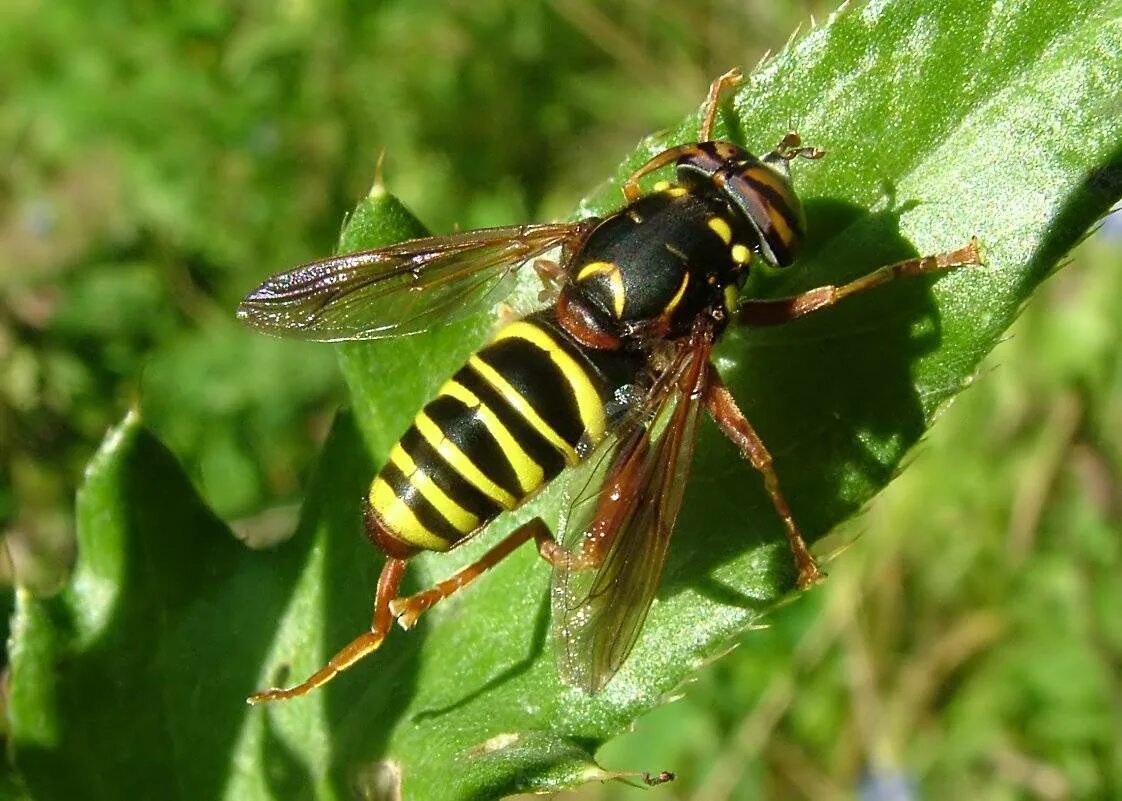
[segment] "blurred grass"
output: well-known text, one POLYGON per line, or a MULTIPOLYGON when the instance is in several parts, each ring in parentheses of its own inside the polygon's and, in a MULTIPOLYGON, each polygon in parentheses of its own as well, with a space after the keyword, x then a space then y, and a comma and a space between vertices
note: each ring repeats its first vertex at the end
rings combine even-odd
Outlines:
MULTIPOLYGON (((119 2, 50 4, 13 0, 0 9, 0 317, 0 520, 13 570, 22 583, 45 590, 57 584, 69 558, 72 497, 84 464, 103 433, 133 403, 181 459, 216 510, 257 542, 284 531, 340 390, 332 350, 264 338, 237 328, 232 307, 263 275, 329 251, 345 211, 367 189, 378 152, 386 148, 388 184, 435 230, 559 217, 607 173, 636 139, 695 108, 711 76, 781 45, 798 22, 830 10, 825 3, 708 2, 681 7, 647 1, 464 2, 433 9, 408 2, 150 5, 119 2)), ((607 767, 655 763, 682 776, 658 797, 703 799, 880 797, 895 782, 933 798, 1112 798, 1122 791, 1122 609, 1119 543, 1122 514, 1122 351, 1116 311, 1122 304, 1122 225, 1081 247, 1073 265, 1049 283, 990 361, 991 370, 945 414, 911 467, 837 540, 860 536, 831 567, 827 585, 776 615, 772 628, 746 634, 740 650, 707 670, 685 699, 658 711, 600 756, 607 767)), ((639 792, 615 784, 584 790, 573 797, 614 799, 639 792)))

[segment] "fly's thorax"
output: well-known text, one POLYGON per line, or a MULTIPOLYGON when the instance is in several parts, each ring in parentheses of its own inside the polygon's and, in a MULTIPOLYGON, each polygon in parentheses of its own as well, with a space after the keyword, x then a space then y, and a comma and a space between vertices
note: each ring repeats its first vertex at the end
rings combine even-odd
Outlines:
POLYGON ((727 288, 742 286, 753 252, 754 232, 721 198, 679 186, 663 185, 606 219, 592 232, 569 267, 571 282, 563 302, 576 304, 603 329, 624 340, 631 338, 677 338, 687 335, 700 315, 718 313, 727 308, 727 288))
POLYGON ((776 151, 759 158, 736 145, 726 142, 705 142, 699 144, 677 160, 676 167, 679 182, 696 192, 713 194, 723 199, 733 213, 752 228, 753 249, 770 264, 779 267, 788 266, 794 261, 805 232, 805 220, 801 203, 792 185, 788 158, 776 151))

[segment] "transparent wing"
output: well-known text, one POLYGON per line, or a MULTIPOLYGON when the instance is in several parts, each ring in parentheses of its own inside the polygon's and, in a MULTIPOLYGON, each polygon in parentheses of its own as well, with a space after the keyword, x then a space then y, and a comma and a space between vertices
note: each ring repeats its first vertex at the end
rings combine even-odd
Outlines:
POLYGON ((554 568, 552 596, 554 639, 559 673, 564 682, 593 694, 599 691, 621 666, 634 645, 657 589, 689 473, 709 362, 710 345, 705 338, 682 349, 654 384, 647 400, 652 413, 633 416, 609 446, 593 453, 562 527, 562 543, 570 554, 570 562, 554 568))
POLYGON ((557 247, 573 248, 595 225, 594 219, 581 222, 500 227, 411 240, 391 246, 316 261, 270 277, 242 301, 236 315, 248 325, 272 334, 321 341, 369 339, 417 333, 437 323, 457 319, 497 303, 511 290, 513 273, 520 265, 557 247))

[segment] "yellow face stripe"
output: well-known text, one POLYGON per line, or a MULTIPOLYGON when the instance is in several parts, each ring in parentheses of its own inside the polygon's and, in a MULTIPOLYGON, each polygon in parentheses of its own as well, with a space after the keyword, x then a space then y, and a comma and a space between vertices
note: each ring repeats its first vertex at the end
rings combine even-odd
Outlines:
POLYGON ((585 265, 578 273, 576 281, 580 282, 596 275, 606 275, 608 279, 613 301, 613 310, 617 318, 622 318, 626 295, 621 272, 618 266, 609 262, 595 261, 585 265))
MULTIPOLYGON (((474 410, 478 417, 498 444, 502 452, 510 463, 524 492, 529 493, 544 483, 544 471, 526 452, 521 445, 494 413, 471 391, 454 380, 449 380, 441 389, 439 394, 455 398, 474 410)), ((474 365, 479 360, 474 355, 471 360, 474 365)))
MULTIPOLYGON (((748 180, 765 185, 773 190, 781 197, 785 198, 789 196, 790 190, 777 173, 764 165, 757 165, 746 170, 741 174, 748 180)), ((769 202, 765 201, 766 212, 777 236, 788 246, 794 241, 794 234, 787 218, 783 215, 782 210, 773 205, 769 202)))
POLYGON ((741 265, 746 264, 751 260, 751 251, 747 246, 738 243, 731 247, 731 257, 734 262, 741 265))
POLYGON ((790 190, 788 186, 776 172, 770 168, 766 166, 758 164, 743 171, 742 175, 750 181, 762 184, 772 189, 775 193, 781 197, 785 197, 789 196, 790 190))
POLYGON ((686 188, 679 186, 669 186, 669 188, 662 190, 661 194, 665 194, 672 198, 680 197, 685 195, 689 192, 686 188))
POLYGON ((389 459, 406 477, 409 481, 449 524, 462 534, 468 534, 480 526, 481 521, 473 514, 467 511, 446 494, 424 471, 419 469, 399 442, 391 451, 389 459))
POLYGON ((776 234, 786 245, 790 246, 794 239, 794 234, 786 218, 783 214, 781 210, 768 204, 767 209, 768 217, 774 228, 776 234))
POLYGON ((414 423, 422 436, 459 475, 504 508, 513 510, 518 504, 518 500, 496 484, 479 469, 455 444, 445 437, 440 428, 422 411, 417 416, 414 423))
POLYGON ((681 283, 675 294, 667 304, 663 311, 663 315, 667 317, 671 316, 678 306, 683 298, 688 286, 690 276, 689 272, 684 272, 681 283))
MULTIPOLYGON (((582 423, 589 437, 595 442, 603 436, 606 426, 603 404, 596 388, 589 379, 585 369, 579 364, 543 329, 526 321, 518 321, 500 330, 493 341, 517 337, 526 340, 547 353, 566 379, 575 395, 582 423)), ((552 437, 561 438, 551 429, 546 434, 547 425, 541 421, 539 430, 552 441, 552 437)), ((525 417, 538 428, 540 419, 531 408, 532 417, 525 417)), ((565 451, 573 453, 574 463, 577 456, 566 442, 565 451)), ((529 409, 529 404, 519 397, 522 403, 529 409)))
POLYGON ((432 533, 420 522, 402 499, 398 498, 388 483, 379 476, 372 483, 368 498, 373 509, 387 529, 397 537, 413 546, 427 550, 446 551, 451 547, 452 543, 432 533))
POLYGON ((725 245, 729 245, 732 240, 732 233, 731 228, 727 221, 719 217, 711 217, 707 222, 708 227, 720 238, 725 245))
POLYGON ((663 192, 669 190, 671 185, 669 181, 665 180, 661 180, 653 185, 652 190, 655 192, 663 192))

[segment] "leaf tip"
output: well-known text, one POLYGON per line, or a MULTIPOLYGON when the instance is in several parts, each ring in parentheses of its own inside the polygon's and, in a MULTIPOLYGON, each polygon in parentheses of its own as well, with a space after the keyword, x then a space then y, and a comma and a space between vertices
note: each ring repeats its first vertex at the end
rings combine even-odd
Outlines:
POLYGON ((371 188, 368 193, 368 197, 372 199, 382 198, 387 192, 384 181, 384 164, 386 152, 385 146, 380 151, 376 161, 374 177, 371 188))

